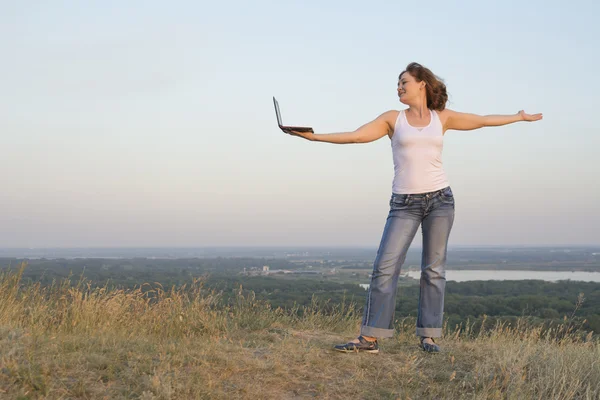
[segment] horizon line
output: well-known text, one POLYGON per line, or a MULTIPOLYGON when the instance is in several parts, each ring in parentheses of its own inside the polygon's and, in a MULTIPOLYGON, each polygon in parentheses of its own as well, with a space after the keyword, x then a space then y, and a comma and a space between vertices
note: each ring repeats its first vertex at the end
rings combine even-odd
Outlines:
MULTIPOLYGON (((0 247, 0 251, 5 250, 33 250, 60 249, 64 250, 69 249, 224 249, 229 248, 252 249, 277 249, 294 248, 298 249, 305 248, 368 249, 378 248, 378 246, 335 245, 304 245, 291 244, 287 245, 215 245, 193 246, 188 245, 184 246, 177 245, 145 246, 96 246, 92 245, 88 246, 28 246, 0 247)), ((448 246, 448 249, 459 248, 573 248, 600 247, 600 244, 546 244, 498 245, 487 244, 483 245, 456 245, 448 246)), ((422 245, 410 245, 410 248, 422 248, 422 245)))

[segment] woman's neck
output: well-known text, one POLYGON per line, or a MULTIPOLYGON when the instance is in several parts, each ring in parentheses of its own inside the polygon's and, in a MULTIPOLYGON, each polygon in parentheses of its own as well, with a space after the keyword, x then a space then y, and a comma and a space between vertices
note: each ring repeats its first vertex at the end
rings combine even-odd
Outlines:
POLYGON ((408 104, 409 108, 408 108, 407 112, 416 117, 421 118, 425 117, 429 114, 429 110, 427 106, 427 99, 425 93, 422 93, 419 99, 412 103, 408 104))

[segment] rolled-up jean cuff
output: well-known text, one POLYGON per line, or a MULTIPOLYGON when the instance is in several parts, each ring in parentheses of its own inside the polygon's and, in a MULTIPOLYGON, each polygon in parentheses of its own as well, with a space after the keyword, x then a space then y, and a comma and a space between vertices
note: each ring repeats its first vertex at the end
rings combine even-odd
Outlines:
POLYGON ((361 335, 372 337, 381 338, 389 338, 393 337, 394 331, 393 329, 386 329, 366 326, 362 325, 364 326, 361 326, 361 335))
POLYGON ((422 337, 441 337, 442 335, 442 329, 440 328, 416 328, 416 335, 422 337))

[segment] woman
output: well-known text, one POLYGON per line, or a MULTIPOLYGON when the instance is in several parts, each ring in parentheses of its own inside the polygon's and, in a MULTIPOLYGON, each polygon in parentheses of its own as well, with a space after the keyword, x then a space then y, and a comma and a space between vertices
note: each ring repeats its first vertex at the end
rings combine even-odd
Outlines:
POLYGON ((390 137, 395 171, 389 213, 375 261, 359 337, 353 341, 335 346, 336 350, 347 352, 363 351, 377 354, 379 350, 377 339, 392 337, 398 277, 408 249, 420 225, 422 226, 423 242, 419 301, 416 332, 423 350, 429 352, 441 351, 433 339, 441 336, 445 286, 445 269, 447 245, 454 218, 454 198, 442 164, 443 136, 447 130, 471 130, 489 126, 499 126, 521 121, 536 121, 542 119, 542 114, 528 115, 523 110, 513 115, 489 115, 483 116, 453 111, 445 107, 448 98, 445 84, 428 69, 417 63, 411 63, 399 76, 397 91, 401 103, 409 107, 401 111, 388 111, 352 132, 321 134, 285 130, 290 134, 310 140, 339 144, 372 142, 386 136, 390 137))

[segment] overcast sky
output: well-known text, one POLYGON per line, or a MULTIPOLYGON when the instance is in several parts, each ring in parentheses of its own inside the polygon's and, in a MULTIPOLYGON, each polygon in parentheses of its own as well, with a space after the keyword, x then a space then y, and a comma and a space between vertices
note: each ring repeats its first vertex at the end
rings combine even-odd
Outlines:
POLYGON ((388 137, 369 144, 338 145, 310 142, 283 134, 276 125, 271 96, 278 98, 285 123, 313 126, 318 133, 351 131, 387 110, 403 108, 396 95, 397 76, 409 62, 416 61, 430 68, 447 83, 451 109, 482 114, 510 114, 521 110, 544 113, 543 121, 463 132, 451 131, 445 135, 444 164, 456 198, 456 218, 449 245, 571 245, 600 244, 599 130, 598 125, 600 6, 594 1, 409 2, 387 1, 129 1, 39 1, 0 2, 0 247, 303 245, 375 247, 379 242, 388 211, 393 173, 391 149, 388 137))

